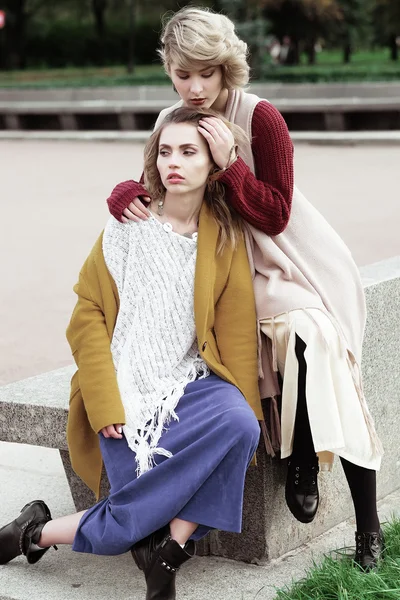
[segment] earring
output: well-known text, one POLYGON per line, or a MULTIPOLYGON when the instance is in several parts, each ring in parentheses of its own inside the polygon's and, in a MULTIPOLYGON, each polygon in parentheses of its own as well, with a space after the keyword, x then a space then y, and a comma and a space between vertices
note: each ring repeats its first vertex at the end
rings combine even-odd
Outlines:
POLYGON ((215 168, 214 168, 210 171, 207 182, 206 187, 208 192, 212 193, 215 191, 216 181, 218 180, 219 170, 216 166, 215 168))
POLYGON ((157 208, 157 214, 160 216, 162 216, 164 212, 164 199, 160 199, 162 200, 159 200, 157 208))

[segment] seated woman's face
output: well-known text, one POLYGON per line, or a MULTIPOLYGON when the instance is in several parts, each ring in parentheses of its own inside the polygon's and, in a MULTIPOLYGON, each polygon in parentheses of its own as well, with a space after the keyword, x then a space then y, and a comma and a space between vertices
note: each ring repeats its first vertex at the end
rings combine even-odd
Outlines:
POLYGON ((197 130, 197 126, 190 123, 171 123, 164 128, 160 135, 157 166, 163 185, 169 193, 182 194, 200 190, 204 193, 208 176, 213 166, 209 150, 208 144, 204 138, 197 130))

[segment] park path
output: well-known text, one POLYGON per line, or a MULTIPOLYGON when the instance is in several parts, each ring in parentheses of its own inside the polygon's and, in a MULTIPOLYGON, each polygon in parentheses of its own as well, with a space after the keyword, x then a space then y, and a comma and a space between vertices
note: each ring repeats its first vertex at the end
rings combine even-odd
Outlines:
MULTIPOLYGON (((140 176, 143 146, 124 143, 48 142, 2 142, 0 146, 0 249, 1 253, 0 272, 1 289, 0 296, 0 385, 69 364, 72 359, 65 338, 65 330, 76 299, 72 291, 81 265, 106 221, 108 215, 105 200, 116 182, 140 176)), ((344 147, 296 145, 296 178, 298 186, 326 217, 348 244, 359 267, 400 253, 400 201, 399 184, 400 146, 354 146, 344 147)))

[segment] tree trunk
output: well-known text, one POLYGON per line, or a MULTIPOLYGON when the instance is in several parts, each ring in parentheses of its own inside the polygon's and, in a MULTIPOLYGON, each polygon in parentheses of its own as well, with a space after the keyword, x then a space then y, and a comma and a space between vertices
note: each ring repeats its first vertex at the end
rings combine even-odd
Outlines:
POLYGON ((295 65, 299 65, 300 63, 300 47, 299 40, 294 38, 293 43, 292 52, 293 58, 291 62, 291 64, 295 65))
POLYGON ((128 6, 129 14, 129 36, 128 55, 128 59, 127 70, 131 75, 134 71, 135 62, 134 51, 135 22, 135 5, 134 0, 129 0, 128 6))
POLYGON ((346 42, 343 49, 343 61, 345 64, 349 64, 351 60, 352 48, 350 43, 348 42, 346 42))
POLYGON ((399 53, 399 49, 396 40, 396 35, 392 35, 390 39, 390 43, 391 59, 393 61, 397 61, 398 59, 399 53))
POLYGON ((315 48, 316 42, 315 38, 311 38, 308 48, 307 47, 308 63, 310 65, 315 65, 316 61, 316 53, 315 48))
POLYGON ((97 64, 104 65, 105 59, 105 12, 107 5, 107 0, 92 0, 92 7, 95 23, 95 28, 98 40, 99 45, 98 50, 97 64))
POLYGON ((5 36, 6 57, 5 60, 7 68, 14 69, 22 69, 26 67, 25 45, 26 43, 25 38, 27 14, 26 13, 26 0, 16 0, 13 10, 7 11, 7 23, 4 30, 5 36))
POLYGON ((107 0, 92 0, 92 8, 94 16, 96 32, 99 38, 103 39, 105 31, 105 20, 104 16, 107 5, 107 0))

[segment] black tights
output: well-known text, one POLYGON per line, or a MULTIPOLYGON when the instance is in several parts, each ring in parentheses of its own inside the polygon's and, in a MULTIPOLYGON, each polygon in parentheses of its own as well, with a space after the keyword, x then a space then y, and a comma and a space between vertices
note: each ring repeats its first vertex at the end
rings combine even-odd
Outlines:
MULTIPOLYGON (((375 532, 379 530, 379 522, 376 503, 376 472, 356 465, 344 459, 340 458, 352 496, 356 515, 357 531, 364 532, 375 532)), ((312 462, 315 458, 315 453, 308 415, 306 397, 306 379, 307 367, 304 355, 306 344, 296 335, 296 354, 299 365, 298 390, 298 399, 295 422, 292 457, 302 462, 312 462)))

